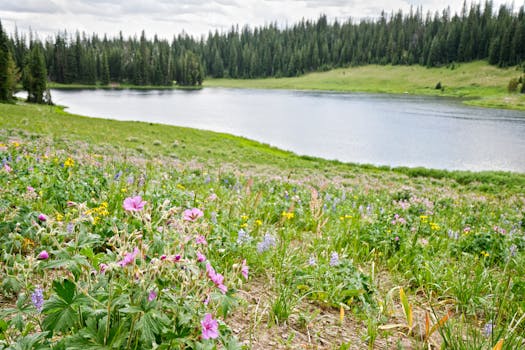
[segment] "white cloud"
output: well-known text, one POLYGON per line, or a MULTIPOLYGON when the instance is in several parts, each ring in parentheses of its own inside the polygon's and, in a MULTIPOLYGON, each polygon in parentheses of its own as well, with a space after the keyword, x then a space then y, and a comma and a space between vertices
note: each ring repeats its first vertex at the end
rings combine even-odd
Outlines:
MULTIPOLYGON (((160 37, 170 38, 184 30, 191 35, 200 35, 215 30, 224 31, 237 24, 241 27, 245 25, 256 26, 277 22, 281 26, 292 24, 302 19, 315 19, 321 14, 325 14, 331 19, 345 20, 349 18, 355 19, 377 17, 383 9, 387 13, 401 9, 406 12, 412 7, 423 6, 424 12, 441 10, 448 6, 454 11, 460 11, 463 0, 281 0, 215 0, 211 1, 193 0, 15 0, 0 0, 0 19, 9 32, 13 32, 16 25, 20 31, 26 31, 30 28, 40 33, 41 38, 65 29, 69 32, 82 31, 102 34, 117 35, 120 30, 126 35, 138 35, 144 29, 149 36, 157 33, 160 37)), ((507 0, 494 0, 494 9, 507 2, 507 0)))

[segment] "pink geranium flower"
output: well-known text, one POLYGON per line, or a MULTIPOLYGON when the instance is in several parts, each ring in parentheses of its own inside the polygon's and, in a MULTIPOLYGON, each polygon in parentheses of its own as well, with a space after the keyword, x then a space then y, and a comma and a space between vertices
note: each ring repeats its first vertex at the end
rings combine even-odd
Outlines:
POLYGON ((141 196, 136 196, 134 197, 129 197, 124 200, 123 204, 123 208, 127 211, 134 211, 136 212, 141 211, 146 203, 147 202, 143 201, 141 196))
POLYGON ((207 242, 205 237, 201 235, 200 235, 196 237, 196 244, 200 244, 207 245, 207 242))
POLYGON ((140 252, 137 247, 135 247, 133 252, 131 253, 126 253, 123 259, 117 263, 122 267, 124 267, 128 265, 133 263, 136 257, 139 253, 140 252))
POLYGON ((102 264, 99 264, 99 272, 100 274, 104 274, 108 267, 108 265, 104 263, 100 263, 102 264))
POLYGON ((194 208, 192 209, 188 209, 183 212, 183 219, 186 221, 194 222, 195 221, 199 218, 203 216, 203 212, 199 209, 198 208, 194 208))
POLYGON ((219 335, 218 328, 218 324, 217 320, 213 319, 212 315, 208 313, 203 317, 205 318, 201 321, 202 329, 202 338, 206 340, 209 339, 216 339, 219 335))
POLYGON ((245 258, 242 262, 241 273, 246 280, 248 280, 249 267, 248 266, 246 263, 246 259, 245 258))
POLYGON ((206 261, 206 259, 205 255, 199 252, 197 252, 197 260, 198 262, 202 262, 206 261))
POLYGON ((217 273, 211 265, 212 264, 208 263, 207 262, 206 267, 207 274, 210 279, 217 287, 225 295, 228 289, 223 283, 224 279, 224 276, 219 273, 217 273))
POLYGON ((40 252, 37 258, 40 260, 47 260, 49 257, 49 253, 45 250, 44 250, 40 252))

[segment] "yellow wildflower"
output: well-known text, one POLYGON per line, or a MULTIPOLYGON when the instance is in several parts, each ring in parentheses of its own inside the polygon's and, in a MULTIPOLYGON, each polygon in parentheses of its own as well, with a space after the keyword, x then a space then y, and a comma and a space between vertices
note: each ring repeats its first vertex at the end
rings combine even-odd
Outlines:
POLYGON ((181 184, 177 184, 176 186, 178 189, 185 190, 185 186, 181 184))
POLYGON ((59 213, 57 213, 56 218, 56 220, 60 222, 63 221, 63 215, 59 213))
POLYGON ((69 157, 65 160, 64 165, 66 167, 73 167, 74 165, 74 160, 71 158, 69 157))
POLYGON ((293 212, 289 212, 283 211, 282 216, 285 218, 289 220, 290 219, 294 218, 294 214, 293 212))
POLYGON ((262 226, 263 223, 262 220, 258 219, 255 221, 255 224, 258 226, 262 226))

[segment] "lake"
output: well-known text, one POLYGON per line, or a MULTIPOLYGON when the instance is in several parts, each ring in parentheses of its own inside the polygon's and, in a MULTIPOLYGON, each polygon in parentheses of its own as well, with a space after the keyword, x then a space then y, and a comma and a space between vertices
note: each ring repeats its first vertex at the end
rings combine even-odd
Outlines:
POLYGON ((151 122, 224 132, 249 138, 303 155, 308 155, 348 162, 381 165, 470 170, 502 170, 525 172, 525 112, 468 107, 453 99, 404 95, 395 95, 242 89, 207 88, 200 90, 52 90, 53 102, 67 106, 70 113, 100 118, 151 122))

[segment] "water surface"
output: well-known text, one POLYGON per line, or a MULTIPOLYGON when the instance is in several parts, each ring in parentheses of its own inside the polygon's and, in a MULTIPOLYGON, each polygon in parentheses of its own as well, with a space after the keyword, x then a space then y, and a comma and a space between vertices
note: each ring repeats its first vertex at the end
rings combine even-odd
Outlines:
POLYGON ((458 100, 404 95, 351 94, 268 90, 208 88, 194 91, 172 90, 52 90, 54 103, 68 106, 68 112, 94 117, 122 120, 144 121, 224 132, 246 137, 301 154, 349 162, 396 166, 421 166, 431 168, 473 170, 505 170, 525 172, 525 112, 477 108, 463 105, 458 100))

